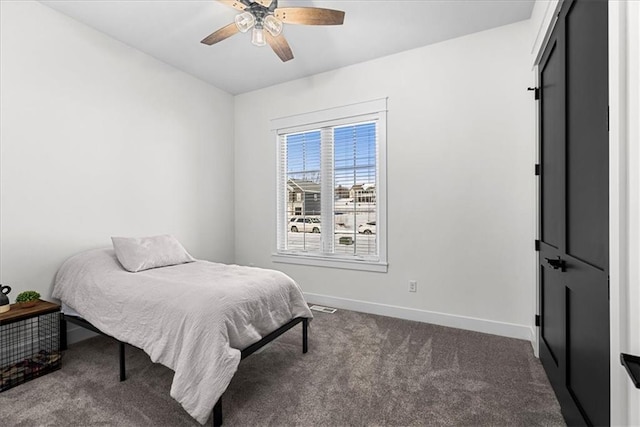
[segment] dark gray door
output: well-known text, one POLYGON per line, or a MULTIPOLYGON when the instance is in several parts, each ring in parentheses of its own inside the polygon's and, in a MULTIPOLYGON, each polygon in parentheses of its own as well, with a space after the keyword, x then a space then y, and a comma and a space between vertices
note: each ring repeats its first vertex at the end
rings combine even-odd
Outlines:
POLYGON ((567 0, 563 5, 555 28, 540 65, 541 150, 540 249, 540 358, 562 407, 563 414, 570 425, 608 425, 610 421, 609 394, 609 311, 608 288, 609 266, 608 235, 608 95, 607 2, 598 0, 567 0))

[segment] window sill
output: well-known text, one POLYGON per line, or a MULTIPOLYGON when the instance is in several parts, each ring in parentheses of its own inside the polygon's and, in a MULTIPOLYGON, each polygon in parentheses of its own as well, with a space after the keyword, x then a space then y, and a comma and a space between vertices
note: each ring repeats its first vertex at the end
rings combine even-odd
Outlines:
POLYGON ((355 270, 386 273, 388 268, 388 264, 383 262, 352 260, 315 256, 311 256, 288 254, 272 254, 272 261, 278 263, 283 263, 314 266, 332 268, 355 270))

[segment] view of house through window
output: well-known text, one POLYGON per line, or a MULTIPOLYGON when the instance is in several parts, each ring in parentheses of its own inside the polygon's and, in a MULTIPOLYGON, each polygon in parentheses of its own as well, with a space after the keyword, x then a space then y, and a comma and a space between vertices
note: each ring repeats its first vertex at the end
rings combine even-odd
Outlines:
POLYGON ((289 220, 288 227, 287 248, 308 251, 320 252, 322 248, 321 243, 321 223, 320 219, 321 213, 321 132, 317 130, 303 133, 287 135, 286 139, 287 201, 287 216, 289 220), (307 236, 310 232, 314 236, 307 236))
POLYGON ((282 262, 383 272, 387 271, 386 250, 386 169, 386 98, 369 101, 275 119, 270 122, 277 139, 278 149, 277 232, 277 252, 272 257, 277 262, 282 262))
POLYGON ((286 153, 286 184, 287 216, 286 249, 292 251, 327 253, 361 256, 377 256, 376 230, 377 212, 376 170, 377 166, 377 133, 376 122, 364 122, 343 126, 325 127, 320 129, 283 135, 283 148, 286 153), (323 184, 323 179, 330 182, 329 186, 323 184), (331 210, 323 215, 323 208, 331 210), (322 202, 325 198, 332 203, 322 202))

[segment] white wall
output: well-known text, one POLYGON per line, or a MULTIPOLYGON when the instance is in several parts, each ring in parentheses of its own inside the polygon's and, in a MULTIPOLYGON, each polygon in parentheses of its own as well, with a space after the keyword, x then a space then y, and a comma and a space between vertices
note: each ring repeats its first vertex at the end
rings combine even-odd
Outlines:
MULTIPOLYGON (((626 21, 627 25, 626 29, 628 38, 626 72, 628 96, 627 113, 628 127, 627 138, 627 145, 632 148, 633 157, 629 157, 629 169, 633 169, 633 182, 630 188, 630 202, 631 208, 628 215, 631 220, 630 228, 632 232, 630 236, 629 269, 626 297, 627 310, 628 316, 624 330, 628 337, 627 346, 621 350, 639 356, 640 352, 640 210, 640 64, 640 2, 629 2, 626 21)), ((640 425, 640 390, 632 386, 631 382, 628 378, 626 383, 629 394, 628 419, 629 425, 640 425)))
POLYGON ((534 311, 530 300, 534 287, 535 179, 533 173, 534 155, 534 118, 531 114, 532 96, 525 88, 532 85, 530 60, 531 22, 525 21, 237 96, 236 100, 235 155, 236 262, 280 269, 294 277, 313 300, 322 294, 335 304, 530 339, 534 311), (388 242, 389 273, 376 273, 271 263, 271 254, 275 247, 276 144, 269 132, 269 119, 368 100, 388 96, 388 242), (418 279, 418 293, 407 293, 409 279, 418 279))
POLYGON ((610 141, 610 224, 611 328, 611 401, 612 425, 640 425, 640 391, 634 387, 629 377, 617 361, 621 352, 640 355, 640 250, 640 151, 638 144, 640 137, 640 2, 609 2, 609 35, 610 141))
POLYGON ((111 235, 140 236, 164 233, 174 233, 196 257, 230 262, 234 259, 233 216, 233 97, 79 23, 36 2, 6 2, 1 3, 0 63, 1 107, 0 156, 0 281, 13 287, 11 301, 21 291, 33 288, 48 298, 56 270, 66 258, 84 249, 111 245, 111 235))

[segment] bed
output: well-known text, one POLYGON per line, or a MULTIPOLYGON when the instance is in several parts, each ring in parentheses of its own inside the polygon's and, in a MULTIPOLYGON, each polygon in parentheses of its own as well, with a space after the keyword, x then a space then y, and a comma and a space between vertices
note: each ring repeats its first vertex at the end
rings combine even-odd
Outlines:
POLYGON ((114 249, 106 248, 83 252, 67 260, 59 270, 54 284, 53 297, 60 299, 64 308, 63 319, 112 337, 120 342, 121 379, 124 379, 124 342, 145 350, 153 362, 163 364, 175 372, 170 393, 197 422, 205 424, 213 409, 214 426, 222 423, 221 398, 241 360, 300 322, 303 326, 303 353, 307 350, 307 325, 312 316, 299 287, 290 277, 278 271, 195 260, 175 265, 147 269, 133 273, 124 268, 114 249))

